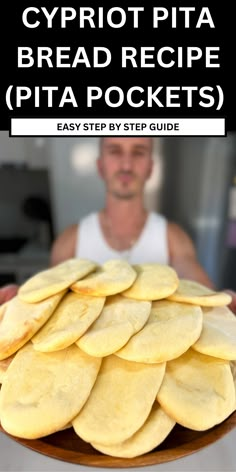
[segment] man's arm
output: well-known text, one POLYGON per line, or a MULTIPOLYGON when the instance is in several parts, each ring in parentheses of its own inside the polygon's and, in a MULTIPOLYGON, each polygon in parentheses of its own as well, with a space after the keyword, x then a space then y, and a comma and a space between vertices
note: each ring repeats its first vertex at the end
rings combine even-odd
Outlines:
POLYGON ((193 243, 191 239, 183 229, 178 225, 174 223, 168 223, 168 241, 170 257, 170 264, 176 271, 180 278, 184 278, 196 281, 213 289, 213 284, 205 271, 200 264, 197 259, 196 251, 193 243))
POLYGON ((11 299, 17 294, 18 290, 19 287, 15 284, 10 284, 0 288, 0 305, 4 304, 5 303, 11 299))
MULTIPOLYGON (((207 274, 199 263, 197 259, 196 252, 192 241, 189 236, 185 233, 181 227, 176 224, 172 223, 168 223, 168 240, 170 256, 170 264, 176 271, 180 278, 185 278, 196 281, 212 289, 214 289, 213 283, 209 278, 207 274)), ((229 307, 236 315, 236 292, 228 289, 223 290, 232 296, 232 301, 229 307)))
POLYGON ((53 266, 58 264, 68 259, 75 257, 76 243, 77 237, 78 225, 74 224, 65 229, 57 238, 54 242, 52 246, 50 260, 50 265, 53 266))

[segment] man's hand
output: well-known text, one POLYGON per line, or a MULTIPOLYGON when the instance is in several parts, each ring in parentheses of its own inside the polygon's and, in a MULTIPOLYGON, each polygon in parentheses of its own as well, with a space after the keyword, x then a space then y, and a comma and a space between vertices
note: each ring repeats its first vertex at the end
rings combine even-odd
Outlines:
POLYGON ((14 284, 10 284, 0 288, 0 305, 8 301, 16 295, 18 291, 18 286, 14 284))
POLYGON ((232 302, 228 305, 228 307, 236 316, 236 292, 226 289, 228 290, 224 290, 224 292, 228 293, 232 298, 232 302))

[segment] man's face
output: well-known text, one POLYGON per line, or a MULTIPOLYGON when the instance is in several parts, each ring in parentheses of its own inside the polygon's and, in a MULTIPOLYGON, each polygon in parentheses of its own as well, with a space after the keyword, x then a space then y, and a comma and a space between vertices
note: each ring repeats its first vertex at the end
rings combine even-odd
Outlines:
POLYGON ((100 157, 98 160, 98 169, 101 176, 104 180, 106 185, 107 191, 117 198, 124 199, 130 199, 138 195, 142 194, 145 182, 150 176, 152 169, 152 142, 151 138, 142 138, 137 137, 133 138, 104 138, 101 145, 101 152, 100 157))

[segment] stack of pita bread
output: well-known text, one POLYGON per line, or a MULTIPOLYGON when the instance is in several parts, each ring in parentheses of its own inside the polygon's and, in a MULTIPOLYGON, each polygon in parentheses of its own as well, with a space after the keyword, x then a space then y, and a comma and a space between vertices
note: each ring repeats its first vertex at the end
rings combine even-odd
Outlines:
POLYGON ((236 318, 227 307, 232 298, 226 293, 213 291, 193 281, 180 280, 172 267, 157 264, 129 265, 126 261, 112 260, 100 266, 90 260, 72 259, 37 274, 21 285, 17 296, 0 307, 0 418, 2 426, 7 433, 21 438, 36 439, 71 426, 82 439, 104 454, 125 458, 135 457, 148 452, 163 442, 177 423, 187 428, 200 431, 208 429, 225 420, 236 408, 235 368, 236 354, 236 318))

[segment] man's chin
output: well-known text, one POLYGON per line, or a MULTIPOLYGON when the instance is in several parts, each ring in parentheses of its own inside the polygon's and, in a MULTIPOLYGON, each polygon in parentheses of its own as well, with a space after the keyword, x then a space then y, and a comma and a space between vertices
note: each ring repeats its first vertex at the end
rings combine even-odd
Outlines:
POLYGON ((114 197, 120 200, 130 200, 136 197, 137 194, 134 192, 125 192, 117 191, 113 191, 112 193, 114 197))

